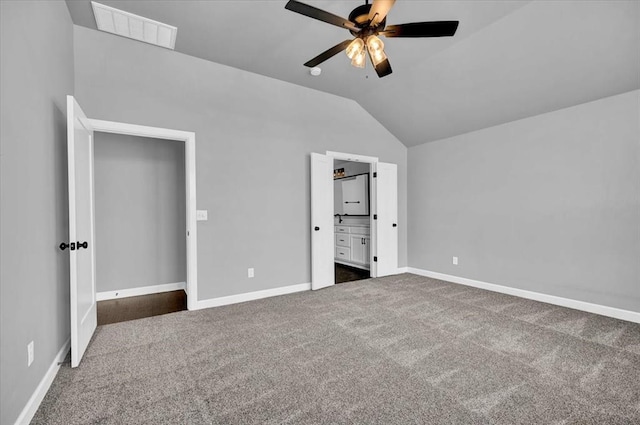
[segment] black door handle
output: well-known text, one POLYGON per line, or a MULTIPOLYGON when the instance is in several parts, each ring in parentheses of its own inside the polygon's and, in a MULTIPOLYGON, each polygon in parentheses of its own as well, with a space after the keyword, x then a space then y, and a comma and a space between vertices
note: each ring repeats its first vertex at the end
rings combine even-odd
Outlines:
POLYGON ((316 231, 319 231, 320 229, 321 228, 317 226, 313 229, 316 231))
POLYGON ((80 241, 77 241, 77 249, 83 248, 86 249, 88 248, 88 242, 86 241, 81 243, 80 241))
MULTIPOLYGON (((62 242, 59 246, 60 249, 63 250, 69 248, 70 251, 72 251, 76 249, 76 244, 73 242, 69 244, 62 242)), ((85 243, 86 245, 86 242, 85 243)))

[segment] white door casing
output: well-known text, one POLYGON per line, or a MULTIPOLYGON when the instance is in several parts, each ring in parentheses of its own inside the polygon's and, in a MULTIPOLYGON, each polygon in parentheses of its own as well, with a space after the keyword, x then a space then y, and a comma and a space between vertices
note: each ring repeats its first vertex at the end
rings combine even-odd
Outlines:
POLYGON ((333 213, 334 203, 333 188, 333 158, 326 155, 311 153, 311 252, 312 256, 311 285, 312 290, 324 288, 335 284, 334 267, 334 236, 333 213))
POLYGON ((378 261, 371 263, 375 269, 375 277, 381 277, 396 274, 398 269, 398 234, 397 219, 398 215, 397 196, 397 168, 396 164, 378 162, 374 164, 373 168, 376 175, 374 187, 376 208, 375 213, 377 215, 375 236, 374 240, 375 246, 373 250, 378 261))
POLYGON ((72 95, 67 97, 68 171, 69 232, 70 286, 71 348, 71 367, 78 366, 96 328, 97 320, 95 257, 95 247, 93 157, 93 127, 72 95), (79 247, 86 242, 86 248, 79 247))
POLYGON ((186 227, 185 231, 187 243, 186 250, 187 274, 186 278, 187 306, 188 310, 195 310, 203 308, 198 300, 197 281, 197 220, 196 213, 197 209, 196 188, 196 166, 195 145, 196 141, 194 132, 190 132, 157 127, 152 127, 126 123, 92 119, 88 119, 96 132, 102 132, 116 134, 129 135, 164 140, 173 140, 185 142, 185 187, 186 197, 185 201, 186 215, 186 227))

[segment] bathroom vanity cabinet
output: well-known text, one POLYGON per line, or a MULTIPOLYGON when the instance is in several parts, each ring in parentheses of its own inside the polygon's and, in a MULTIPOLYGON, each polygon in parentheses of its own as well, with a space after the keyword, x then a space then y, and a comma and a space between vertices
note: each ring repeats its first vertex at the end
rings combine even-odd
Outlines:
POLYGON ((370 235, 370 226, 368 225, 339 225, 335 226, 335 262, 366 270, 370 270, 370 246, 371 242, 370 235))

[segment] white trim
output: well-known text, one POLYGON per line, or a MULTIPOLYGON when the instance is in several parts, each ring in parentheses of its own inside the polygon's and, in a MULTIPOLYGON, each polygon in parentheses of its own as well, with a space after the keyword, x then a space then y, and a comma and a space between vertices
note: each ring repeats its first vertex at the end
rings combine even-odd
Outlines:
POLYGON ((409 267, 398 267, 397 272, 397 274, 408 273, 409 271, 409 267))
POLYGON ((637 312, 581 301, 540 293, 521 289, 504 286, 436 272, 410 267, 408 267, 408 272, 418 275, 446 281, 510 295, 556 305, 614 318, 637 323, 640 323, 640 312, 637 312))
POLYGON ((185 142, 185 178, 186 202, 187 274, 186 282, 187 306, 189 310, 198 309, 197 284, 197 255, 196 176, 195 133, 192 132, 109 121, 89 119, 94 131, 137 136, 181 141, 185 142))
POLYGON ((355 162, 376 163, 378 162, 378 157, 374 157, 354 154, 330 151, 326 151, 326 155, 335 159, 340 160, 351 161, 355 162))
POLYGON ((60 364, 64 361, 70 349, 70 339, 68 339, 55 357, 49 368, 43 377, 32 395, 27 402, 22 411, 16 420, 15 425, 28 425, 33 418, 56 376, 60 368, 60 364))
POLYGON ((195 133, 186 131, 146 126, 127 123, 107 121, 89 118, 89 121, 93 127, 94 131, 138 136, 162 139, 186 141, 191 137, 195 137, 195 133))
POLYGON ((297 284, 275 288, 240 294, 222 297, 199 301, 197 305, 197 309, 202 309, 227 305, 260 299, 298 292, 307 291, 311 289, 311 283, 303 283, 301 284, 297 284))
POLYGON ((167 292, 179 290, 186 290, 186 282, 178 282, 174 283, 155 285, 110 291, 97 292, 97 301, 101 301, 115 299, 144 295, 167 292))

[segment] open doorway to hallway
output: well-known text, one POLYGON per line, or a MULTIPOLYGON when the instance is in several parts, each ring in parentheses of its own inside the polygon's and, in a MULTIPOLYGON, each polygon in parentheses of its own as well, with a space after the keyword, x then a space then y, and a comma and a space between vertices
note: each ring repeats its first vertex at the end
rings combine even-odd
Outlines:
POLYGON ((186 225, 185 192, 185 143, 180 141, 107 133, 95 133, 94 162, 96 254, 96 277, 98 325, 143 318, 187 309, 186 282, 186 236, 184 230, 186 225))

